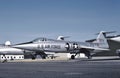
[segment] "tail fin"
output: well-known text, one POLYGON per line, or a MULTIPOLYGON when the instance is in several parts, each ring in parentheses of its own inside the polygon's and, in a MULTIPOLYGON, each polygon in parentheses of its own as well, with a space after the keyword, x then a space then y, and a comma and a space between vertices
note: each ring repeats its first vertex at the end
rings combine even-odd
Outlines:
POLYGON ((100 48, 109 48, 109 47, 106 37, 106 32, 105 31, 101 31, 98 35, 97 40, 96 38, 96 42, 95 40, 94 43, 98 43, 100 48))

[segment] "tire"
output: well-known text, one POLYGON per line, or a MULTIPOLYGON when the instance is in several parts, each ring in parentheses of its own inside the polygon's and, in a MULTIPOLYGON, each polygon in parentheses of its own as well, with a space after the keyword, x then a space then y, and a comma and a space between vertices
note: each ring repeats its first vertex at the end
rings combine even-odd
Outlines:
POLYGON ((32 60, 34 60, 36 59, 36 56, 32 55, 31 59, 32 57, 32 60))
POLYGON ((118 53, 119 58, 120 57, 120 53, 118 53))
POLYGON ((71 59, 75 59, 75 56, 73 55, 71 55, 71 59))
POLYGON ((88 59, 92 59, 92 56, 88 56, 88 59))
POLYGON ((45 57, 43 54, 42 59, 46 59, 46 55, 45 57))

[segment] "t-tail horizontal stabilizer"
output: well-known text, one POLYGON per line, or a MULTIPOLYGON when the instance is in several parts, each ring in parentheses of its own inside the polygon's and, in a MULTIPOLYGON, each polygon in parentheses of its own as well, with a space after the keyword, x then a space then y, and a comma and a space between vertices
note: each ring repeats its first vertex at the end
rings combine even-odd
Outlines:
POLYGON ((71 36, 58 36, 57 40, 65 40, 65 38, 69 38, 71 36))

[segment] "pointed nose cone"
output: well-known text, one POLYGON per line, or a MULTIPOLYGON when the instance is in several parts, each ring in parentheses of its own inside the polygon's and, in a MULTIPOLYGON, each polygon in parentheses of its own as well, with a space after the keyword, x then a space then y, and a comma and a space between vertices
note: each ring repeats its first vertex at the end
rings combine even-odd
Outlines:
POLYGON ((32 47, 32 43, 33 43, 31 40, 30 42, 20 43, 13 46, 11 47, 22 49, 26 49, 30 47, 32 47))
POLYGON ((24 44, 22 45, 16 45, 12 47, 17 48, 23 49, 28 47, 28 45, 24 44))
POLYGON ((15 45, 12 47, 22 49, 27 49, 29 47, 25 44, 21 45, 15 45))
POLYGON ((32 44, 23 44, 19 45, 15 45, 12 47, 20 49, 33 50, 31 49, 38 47, 36 45, 32 44))

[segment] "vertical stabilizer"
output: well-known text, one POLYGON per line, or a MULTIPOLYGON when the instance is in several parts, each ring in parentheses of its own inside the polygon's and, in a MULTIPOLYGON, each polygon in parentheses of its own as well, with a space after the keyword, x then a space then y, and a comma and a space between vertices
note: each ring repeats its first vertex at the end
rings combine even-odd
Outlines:
POLYGON ((98 35, 97 39, 95 39, 97 40, 93 42, 98 43, 100 48, 109 48, 109 47, 106 37, 106 33, 103 31, 101 31, 98 35))

